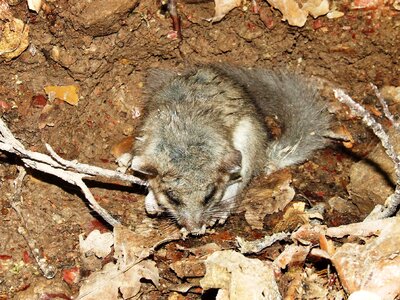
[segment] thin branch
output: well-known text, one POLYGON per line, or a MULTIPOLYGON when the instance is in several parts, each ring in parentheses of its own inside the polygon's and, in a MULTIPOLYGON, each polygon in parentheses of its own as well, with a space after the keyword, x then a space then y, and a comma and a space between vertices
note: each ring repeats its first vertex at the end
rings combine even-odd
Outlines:
POLYGON ((372 83, 370 84, 382 106, 384 114, 388 120, 392 123, 396 130, 398 130, 400 133, 400 123, 396 121, 394 117, 389 110, 388 106, 386 102, 376 86, 372 83))
POLYGON ((32 255, 36 261, 38 265, 40 270, 45 278, 50 279, 54 277, 56 273, 56 268, 48 263, 46 258, 45 258, 40 250, 36 246, 35 240, 31 237, 27 228, 25 220, 20 208, 20 205, 22 201, 22 196, 21 194, 23 181, 26 175, 26 172, 24 168, 18 165, 17 167, 19 174, 13 183, 14 194, 10 202, 11 206, 17 214, 21 221, 21 226, 18 227, 18 233, 22 235, 26 242, 29 248, 32 255))
POLYGON ((68 161, 59 157, 49 145, 45 145, 53 157, 40 153, 26 150, 24 146, 15 138, 2 119, 0 117, 0 150, 15 154, 20 157, 25 166, 49 174, 53 175, 67 182, 77 186, 81 189, 85 197, 89 202, 91 207, 95 211, 106 221, 113 226, 120 224, 110 214, 97 203, 89 189, 82 179, 93 176, 99 176, 127 181, 135 184, 146 185, 144 181, 137 178, 131 175, 124 174, 118 171, 114 171, 79 163, 74 161, 68 161), (76 171, 76 172, 69 170, 71 169, 76 171))
POLYGON ((100 176, 108 178, 116 179, 129 182, 135 184, 140 185, 147 186, 147 182, 136 177, 131 175, 125 174, 121 172, 102 168, 81 163, 74 161, 69 161, 62 158, 54 151, 50 145, 45 144, 46 148, 49 152, 52 157, 59 163, 66 168, 70 168, 80 173, 83 173, 92 176, 100 176))
MULTIPOLYGON (((362 118, 362 121, 373 130, 374 134, 379 138, 388 156, 390 157, 394 164, 396 177, 396 188, 394 193, 388 197, 384 205, 377 205, 364 221, 367 221, 381 219, 391 216, 395 213, 400 204, 400 158, 397 154, 393 146, 390 142, 390 138, 384 130, 381 124, 377 123, 376 121, 364 107, 357 103, 341 89, 334 89, 335 97, 341 102, 349 106, 353 113, 362 118)), ((382 96, 377 94, 378 98, 382 96)))
POLYGON ((260 252, 274 243, 274 242, 286 239, 290 236, 290 233, 280 232, 274 234, 270 236, 266 236, 263 238, 253 241, 246 241, 242 238, 237 236, 236 240, 239 248, 239 251, 243 254, 249 254, 258 253, 260 252))
POLYGON ((177 8, 177 0, 169 0, 168 3, 168 10, 170 14, 172 21, 173 26, 173 30, 176 32, 179 39, 182 39, 181 22, 180 16, 178 15, 177 8))

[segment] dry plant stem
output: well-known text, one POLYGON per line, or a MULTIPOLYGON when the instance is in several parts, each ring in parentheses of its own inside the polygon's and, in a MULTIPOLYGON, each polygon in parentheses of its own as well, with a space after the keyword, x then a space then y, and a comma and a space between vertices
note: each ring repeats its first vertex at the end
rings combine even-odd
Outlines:
POLYGON ((374 134, 379 138, 387 154, 394 163, 396 176, 396 188, 394 193, 387 198, 384 206, 378 204, 366 218, 364 221, 382 219, 391 216, 395 213, 400 203, 400 158, 397 154, 393 146, 389 141, 389 137, 383 128, 381 124, 377 123, 375 120, 364 107, 357 103, 341 89, 334 89, 335 97, 341 102, 349 106, 353 113, 362 118, 362 121, 373 130, 374 134))
POLYGON ((116 179, 129 182, 138 185, 147 186, 147 182, 140 179, 134 176, 125 174, 121 172, 105 169, 99 167, 93 166, 86 164, 79 163, 75 161, 69 161, 62 158, 57 154, 55 152, 49 144, 45 144, 46 148, 49 152, 52 157, 59 163, 67 168, 73 169, 78 172, 93 176, 100 176, 108 178, 116 179))
POLYGON ((61 158, 48 146, 50 153, 57 158, 54 159, 47 155, 40 153, 27 150, 25 148, 12 134, 2 119, 0 119, 0 150, 15 154, 20 157, 25 166, 49 174, 53 175, 81 188, 92 209, 98 213, 106 222, 113 226, 114 226, 120 223, 98 204, 82 179, 88 177, 95 175, 111 178, 115 178, 128 181, 136 184, 140 184, 144 185, 145 183, 134 176, 126 175, 120 172, 113 171, 65 160, 61 158), (77 170, 77 172, 66 170, 67 168, 77 170))
POLYGON ((256 0, 252 0, 251 3, 252 3, 252 7, 253 13, 258 14, 259 12, 259 6, 256 0))
POLYGON ((24 168, 18 165, 19 176, 13 181, 14 193, 13 198, 11 202, 11 206, 17 214, 21 221, 22 225, 18 229, 18 233, 22 235, 25 240, 26 241, 32 255, 36 261, 42 273, 45 278, 50 279, 54 277, 56 273, 56 270, 54 266, 48 264, 46 258, 42 254, 40 250, 36 247, 36 243, 31 237, 26 227, 25 220, 22 213, 20 209, 20 205, 22 201, 21 193, 23 180, 26 176, 26 172, 24 168))
POLYGON ((173 30, 177 32, 177 35, 179 39, 182 39, 181 25, 181 21, 179 16, 177 12, 176 1, 178 0, 169 0, 168 3, 168 10, 171 16, 172 21, 173 25, 173 30))
POLYGON ((382 96, 378 89, 373 83, 370 84, 382 106, 383 110, 384 113, 387 119, 392 123, 396 130, 400 132, 400 122, 396 122, 395 118, 394 117, 389 110, 388 106, 386 102, 382 96))
POLYGON ((34 258, 38 265, 40 270, 45 278, 50 279, 54 278, 56 274, 56 268, 48 263, 46 258, 45 258, 40 250, 36 245, 35 241, 31 238, 28 232, 25 227, 21 226, 18 229, 18 233, 22 235, 26 241, 34 258))
POLYGON ((274 242, 286 239, 290 236, 290 233, 280 232, 281 233, 276 233, 270 236, 266 236, 263 238, 258 240, 252 241, 245 241, 243 238, 239 237, 236 238, 239 247, 239 251, 243 254, 249 254, 258 253, 260 252, 274 243, 274 242))

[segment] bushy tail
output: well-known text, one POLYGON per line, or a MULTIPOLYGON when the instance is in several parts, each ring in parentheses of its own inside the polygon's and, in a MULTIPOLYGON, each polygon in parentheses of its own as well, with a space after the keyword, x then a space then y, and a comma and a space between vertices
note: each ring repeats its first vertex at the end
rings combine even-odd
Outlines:
POLYGON ((326 145, 327 141, 323 136, 329 131, 330 118, 325 105, 321 102, 315 82, 306 79, 298 75, 284 72, 277 72, 259 69, 250 69, 232 68, 224 73, 238 82, 246 89, 263 116, 272 115, 277 116, 280 122, 284 127, 281 137, 275 141, 271 141, 267 146, 267 151, 266 172, 269 173, 275 170, 304 161, 309 158, 313 151, 322 148, 326 145))

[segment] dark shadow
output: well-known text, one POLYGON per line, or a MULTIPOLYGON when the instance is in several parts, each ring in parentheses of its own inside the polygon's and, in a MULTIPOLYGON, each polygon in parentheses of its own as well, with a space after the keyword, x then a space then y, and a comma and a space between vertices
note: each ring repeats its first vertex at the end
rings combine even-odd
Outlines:
POLYGON ((338 146, 335 150, 341 151, 341 152, 345 154, 351 158, 356 162, 363 160, 370 166, 374 169, 375 172, 379 174, 383 177, 387 184, 395 188, 396 184, 390 177, 390 174, 389 174, 385 171, 375 162, 371 160, 366 157, 362 157, 354 153, 348 149, 344 147, 339 148, 338 146))
MULTIPOLYGON (((34 169, 26 168, 27 174, 38 179, 43 182, 56 186, 60 188, 65 192, 72 195, 76 196, 82 199, 85 204, 89 207, 89 213, 95 218, 99 220, 107 227, 112 228, 109 224, 103 220, 101 216, 96 213, 90 206, 89 203, 80 189, 80 188, 63 180, 56 176, 39 171, 34 169)), ((135 185, 126 185, 114 183, 106 182, 99 177, 98 176, 99 180, 92 179, 84 179, 85 182, 88 188, 99 188, 109 190, 133 193, 143 195, 147 193, 147 188, 143 186, 135 185)), ((15 165, 24 166, 22 160, 17 156, 13 154, 6 153, 1 155, 0 156, 0 163, 3 164, 15 165)))
POLYGON ((136 194, 143 195, 147 194, 147 189, 145 186, 137 185, 128 185, 120 184, 113 182, 108 182, 104 180, 102 180, 99 176, 99 180, 97 180, 93 178, 88 179, 84 179, 85 182, 89 189, 90 188, 99 188, 103 189, 116 191, 133 193, 136 194))
POLYGON ((210 289, 206 291, 202 294, 201 299, 204 300, 215 300, 218 292, 218 289, 210 289))

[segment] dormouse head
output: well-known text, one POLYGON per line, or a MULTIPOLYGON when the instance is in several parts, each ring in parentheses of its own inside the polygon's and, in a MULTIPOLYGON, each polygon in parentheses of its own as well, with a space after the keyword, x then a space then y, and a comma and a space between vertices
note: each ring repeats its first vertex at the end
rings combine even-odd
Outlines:
POLYGON ((146 209, 149 214, 158 214, 162 213, 176 222, 184 231, 194 234, 203 234, 206 227, 212 226, 217 222, 224 222, 235 205, 235 197, 226 191, 240 180, 241 162, 241 153, 233 148, 224 153, 213 152, 214 158, 202 151, 201 147, 196 149, 178 149, 179 145, 175 145, 174 150, 182 153, 171 153, 172 150, 135 156, 132 161, 132 169, 146 176, 149 183, 149 193, 146 198, 146 209))

